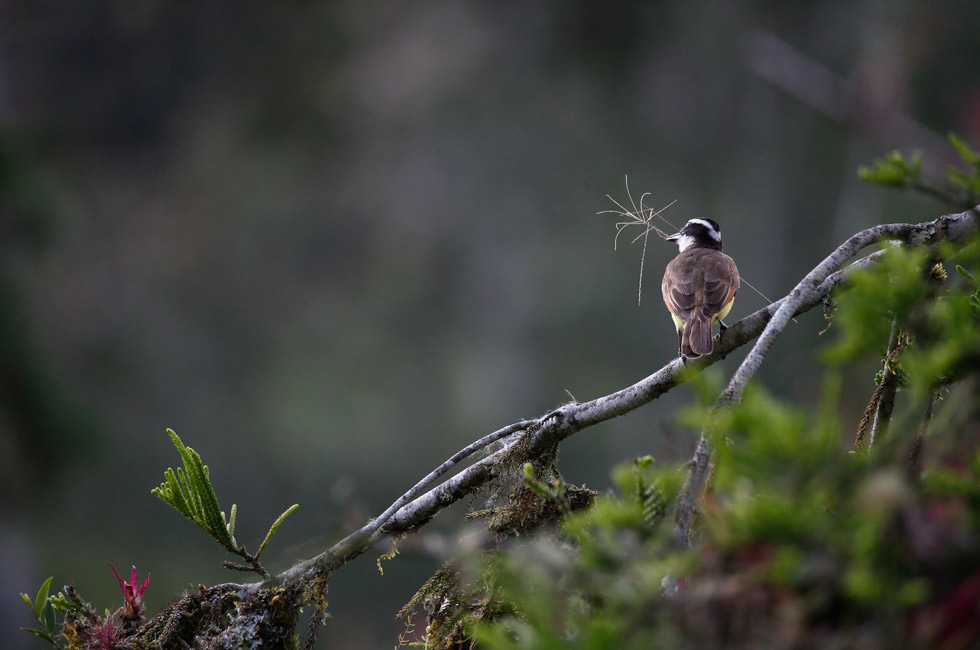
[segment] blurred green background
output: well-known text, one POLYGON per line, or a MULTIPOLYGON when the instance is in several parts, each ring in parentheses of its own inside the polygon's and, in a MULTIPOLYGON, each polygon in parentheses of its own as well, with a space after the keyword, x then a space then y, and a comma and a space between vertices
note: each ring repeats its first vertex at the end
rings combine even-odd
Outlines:
MULTIPOLYGON (((864 185, 854 169, 893 148, 922 150, 930 172, 955 159, 943 136, 950 129, 980 145, 980 3, 969 1, 569 2, 94 2, 0 3, 0 399, 0 646, 42 647, 17 628, 32 622, 17 592, 32 592, 51 574, 56 586, 71 582, 100 609, 122 602, 108 563, 152 573, 146 599, 151 615, 184 589, 243 578, 219 568, 223 553, 203 533, 149 494, 178 458, 163 430, 170 426, 204 456, 223 505, 239 504, 238 538, 252 549, 285 506, 301 503, 264 556, 273 571, 310 556, 380 510, 448 455, 487 432, 570 399, 589 400, 640 380, 676 355, 676 339, 659 297, 660 273, 676 248, 650 239, 642 305, 636 306, 640 246, 613 246, 615 216, 596 214, 627 198, 625 184, 656 207, 678 200, 664 215, 676 225, 698 215, 716 218, 744 277, 771 298, 779 297, 847 235, 881 221, 932 219, 945 207, 864 185)), ((319 648, 391 648, 403 626, 393 615, 440 562, 438 534, 451 540, 463 522, 459 505, 426 528, 427 545, 411 545, 380 574, 369 555, 338 571, 330 587, 331 620, 321 629, 319 648)), ((694 444, 673 414, 691 395, 683 388, 634 414, 581 433, 563 445, 560 465, 567 481, 602 489, 612 465, 638 453, 683 460, 694 444)), ((780 397, 809 402, 819 381, 820 313, 812 312, 784 336, 759 377, 780 397)), ((873 386, 873 365, 851 379, 845 411, 855 422, 873 386)), ((746 287, 735 304, 732 321, 766 304, 746 287)))

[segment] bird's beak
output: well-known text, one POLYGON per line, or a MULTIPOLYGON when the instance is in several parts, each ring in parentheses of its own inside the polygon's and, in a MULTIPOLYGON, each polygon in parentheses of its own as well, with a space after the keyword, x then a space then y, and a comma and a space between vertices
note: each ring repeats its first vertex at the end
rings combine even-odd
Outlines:
POLYGON ((667 237, 665 241, 672 242, 677 240, 681 237, 681 233, 677 233, 675 234, 667 237))

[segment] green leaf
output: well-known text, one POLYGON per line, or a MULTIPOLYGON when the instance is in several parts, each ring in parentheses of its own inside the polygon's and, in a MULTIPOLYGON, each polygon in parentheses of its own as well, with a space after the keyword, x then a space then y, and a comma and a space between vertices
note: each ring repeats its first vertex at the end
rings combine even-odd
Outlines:
POLYGON ((972 280, 974 276, 970 272, 958 263, 955 267, 957 272, 963 277, 967 279, 972 280))
POLYGON ((35 617, 37 617, 36 612, 34 608, 34 605, 30 597, 25 593, 21 593, 22 598, 31 610, 35 617))
POLYGON ((55 629, 55 613, 51 603, 46 601, 45 604, 42 616, 42 621, 46 629, 49 633, 53 634, 55 629))
POLYGON ((294 504, 281 514, 272 525, 257 551, 254 557, 257 562, 262 552, 286 517, 299 507, 299 504, 294 504))
POLYGON ((50 585, 53 579, 53 575, 44 582, 39 590, 35 599, 34 610, 35 615, 38 619, 40 621, 43 614, 43 610, 48 598, 50 585))
MULTIPOLYGON (((196 521, 193 510, 191 493, 186 482, 182 469, 178 467, 176 475, 171 467, 165 471, 165 482, 158 487, 153 489, 151 493, 159 497, 187 517, 196 521)), ((179 437, 171 428, 166 430, 182 459, 186 463, 186 449, 179 437)))
POLYGON ((950 143, 957 151, 962 159, 968 164, 980 167, 980 152, 975 151, 963 140, 955 132, 949 132, 947 137, 950 143))
POLYGON ((52 635, 47 632, 30 628, 24 628, 20 628, 20 629, 34 634, 43 639, 44 639, 53 645, 57 647, 52 635))
POLYGON ((183 458, 185 447, 179 437, 172 429, 168 428, 166 431, 168 435, 171 439, 174 445, 177 449, 183 458))

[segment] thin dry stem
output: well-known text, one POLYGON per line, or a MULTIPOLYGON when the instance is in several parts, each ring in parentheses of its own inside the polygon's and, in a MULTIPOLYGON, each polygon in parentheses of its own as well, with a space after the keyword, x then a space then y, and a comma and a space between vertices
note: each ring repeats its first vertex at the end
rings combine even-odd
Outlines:
POLYGON ((627 219, 615 224, 617 231, 614 240, 614 250, 618 250, 618 239, 620 234, 630 226, 641 226, 644 230, 632 240, 631 245, 642 239, 643 243, 640 265, 638 287, 638 305, 642 303, 642 283, 649 232, 654 231, 665 241, 669 235, 653 224, 653 218, 658 217, 673 228, 671 224, 661 216, 662 212, 676 203, 676 199, 657 211, 643 203, 650 193, 644 193, 640 198, 638 207, 632 196, 628 182, 628 177, 626 177, 626 189, 633 210, 628 209, 615 199, 607 194, 607 198, 617 206, 618 210, 607 210, 601 211, 597 214, 615 214, 627 219))

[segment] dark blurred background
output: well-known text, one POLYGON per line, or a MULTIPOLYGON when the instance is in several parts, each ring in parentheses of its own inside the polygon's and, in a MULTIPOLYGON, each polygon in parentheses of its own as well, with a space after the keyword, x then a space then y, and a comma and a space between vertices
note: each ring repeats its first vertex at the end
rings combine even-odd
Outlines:
MULTIPOLYGON (((641 247, 623 237, 614 253, 610 195, 623 203, 642 194, 677 226, 696 215, 716 218, 745 278, 772 299, 783 295, 845 236, 878 222, 934 219, 945 206, 863 185, 854 169, 893 148, 922 150, 931 172, 953 159, 943 135, 951 129, 980 145, 980 3, 971 1, 551 2, 95 2, 0 2, 0 576, 0 646, 43 647, 16 627, 32 623, 19 596, 53 574, 55 587, 71 582, 100 609, 120 606, 120 591, 106 563, 152 573, 146 599, 151 615, 182 590, 243 577, 220 569, 222 551, 203 533, 149 494, 178 459, 164 430, 171 427, 204 456, 224 507, 239 503, 238 538, 253 549, 273 519, 289 504, 300 503, 265 555, 273 571, 310 556, 382 508, 452 452, 499 426, 544 412, 569 398, 590 399, 636 382, 673 358, 677 342, 659 296, 660 273, 677 249, 651 238, 646 256, 643 303, 636 306, 641 247)), ((403 626, 393 616, 441 559, 409 548, 380 574, 368 555, 335 574, 320 648, 391 648, 403 626)), ((674 415, 693 395, 684 387, 638 412, 581 433, 563 445, 560 466, 567 480, 603 489, 614 464, 645 452, 669 461, 684 459, 694 443, 674 415)), ((820 383, 821 314, 813 311, 783 337, 759 379, 781 397, 809 404, 820 383)), ((873 386, 866 371, 848 384, 842 414, 855 419, 873 386)), ((425 530, 451 539, 463 520, 459 505, 425 530)), ((745 288, 731 319, 763 307, 764 299, 745 288)))

